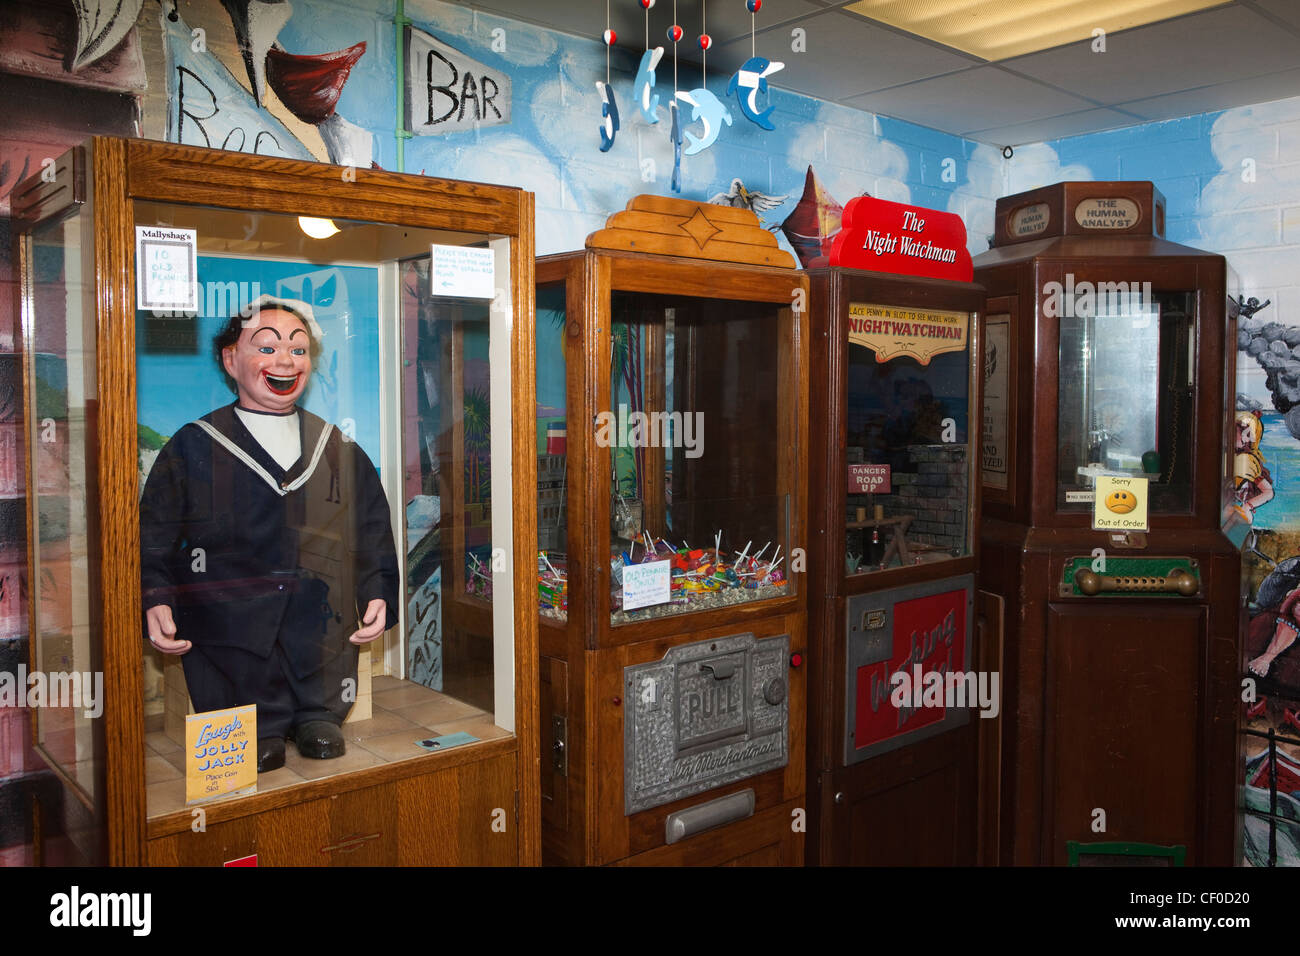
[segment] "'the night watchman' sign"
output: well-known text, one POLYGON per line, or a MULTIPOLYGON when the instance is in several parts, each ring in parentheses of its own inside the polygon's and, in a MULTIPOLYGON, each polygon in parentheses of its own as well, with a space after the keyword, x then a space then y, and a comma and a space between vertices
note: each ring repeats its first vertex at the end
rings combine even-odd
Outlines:
POLYGON ((874 271, 968 282, 973 279, 973 266, 966 244, 966 231, 961 218, 955 214, 863 196, 849 201, 844 208, 842 229, 835 239, 829 258, 829 265, 874 271))
POLYGON ((851 303, 849 309, 849 342, 875 350, 877 363, 882 363, 902 355, 913 357, 922 365, 928 365, 933 356, 947 352, 964 351, 967 345, 969 313, 924 309, 909 309, 873 304, 851 303))

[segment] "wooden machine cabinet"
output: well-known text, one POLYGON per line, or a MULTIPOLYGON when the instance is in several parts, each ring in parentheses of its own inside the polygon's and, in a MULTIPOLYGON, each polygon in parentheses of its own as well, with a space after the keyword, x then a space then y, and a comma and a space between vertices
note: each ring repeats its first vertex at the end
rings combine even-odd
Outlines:
POLYGON ((1002 863, 1022 865, 1115 860, 1224 866, 1234 864, 1239 555, 1219 529, 1227 494, 1236 332, 1225 259, 1164 240, 1164 199, 1150 182, 1070 182, 998 200, 994 248, 975 259, 975 276, 988 292, 984 332, 985 372, 981 587, 1002 597, 1005 623, 1000 651, 1005 688, 1003 730, 989 769, 998 786, 997 843, 1002 863))
POLYGON ((810 660, 808 787, 810 809, 808 862, 824 865, 971 865, 977 854, 977 760, 979 720, 974 709, 900 708, 891 701, 891 677, 919 662, 925 670, 986 671, 975 608, 977 484, 974 452, 979 446, 979 316, 984 291, 974 283, 835 268, 810 271, 812 344, 809 608, 810 660), (874 330, 897 321, 950 337, 937 349, 932 339, 877 334, 874 330))
POLYGON ((801 554, 807 403, 806 280, 750 211, 642 195, 588 239, 585 251, 544 257, 537 262, 539 523, 543 860, 568 865, 799 865, 803 858, 805 611, 801 554))
MULTIPOLYGON (((94 139, 13 191, 23 336, 29 580, 43 582, 30 608, 31 670, 103 671, 103 716, 66 708, 45 708, 33 717, 33 746, 61 781, 61 793, 36 810, 46 859, 117 865, 214 865, 255 858, 258 865, 536 864, 539 859, 534 457, 516 437, 533 424, 533 199, 521 190, 137 140, 94 139), (299 406, 322 416, 372 458, 388 503, 369 497, 366 534, 391 522, 401 576, 397 626, 363 649, 352 710, 342 727, 348 752, 332 761, 302 758, 290 741, 286 766, 258 775, 255 792, 193 803, 185 788, 187 690, 173 657, 167 667, 142 634, 140 488, 162 446, 187 423, 233 400, 213 360, 213 332, 246 311, 259 292, 308 303, 321 353, 299 406), (444 286, 438 264, 468 259, 486 283, 444 286), (444 570, 455 595, 452 613, 440 611, 444 570), (137 239, 174 242, 137 257, 137 239), (490 579, 472 595, 465 579, 477 574, 490 579)), ((287 514, 282 575, 335 574, 337 589, 309 610, 345 623, 355 611, 347 559, 329 556, 345 519, 315 527, 305 504, 287 514)), ((207 514, 240 518, 217 476, 245 466, 213 452, 210 481, 188 482, 185 500, 212 502, 207 514)), ((195 576, 223 568, 225 553, 184 555, 195 576)), ((337 480, 339 455, 322 442, 316 456, 337 480)), ((336 480, 316 485, 325 501, 339 502, 336 480)))

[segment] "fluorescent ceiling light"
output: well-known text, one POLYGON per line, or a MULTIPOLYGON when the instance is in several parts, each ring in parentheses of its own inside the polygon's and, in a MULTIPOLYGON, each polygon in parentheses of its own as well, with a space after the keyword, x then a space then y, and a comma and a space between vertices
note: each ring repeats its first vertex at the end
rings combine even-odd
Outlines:
POLYGON ((1223 5, 1232 0, 860 0, 842 9, 993 62, 1092 38, 1096 29, 1111 33, 1223 5))
POLYGON ((310 237, 318 240, 327 238, 341 231, 331 219, 299 216, 297 220, 302 231, 310 237))

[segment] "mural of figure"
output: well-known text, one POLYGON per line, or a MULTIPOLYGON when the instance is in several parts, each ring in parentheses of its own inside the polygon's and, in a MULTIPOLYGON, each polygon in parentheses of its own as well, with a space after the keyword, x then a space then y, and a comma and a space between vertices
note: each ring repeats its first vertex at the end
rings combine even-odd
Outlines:
POLYGON ((149 475, 141 501, 142 593, 148 639, 160 652, 183 656, 186 684, 199 712, 257 705, 258 771, 267 772, 285 764, 285 737, 292 734, 301 756, 319 759, 339 757, 346 751, 340 727, 356 697, 358 648, 396 624, 399 576, 388 505, 376 470, 360 446, 297 404, 307 387, 320 334, 309 305, 262 296, 229 320, 213 342, 214 355, 237 393, 237 401, 181 428, 160 452, 149 475))
POLYGON ((1264 465, 1263 457, 1259 447, 1263 432, 1262 420, 1258 412, 1241 411, 1236 414, 1235 425, 1234 491, 1236 498, 1236 509, 1241 518, 1248 523, 1253 523, 1254 513, 1259 507, 1273 499, 1274 490, 1270 473, 1264 465))

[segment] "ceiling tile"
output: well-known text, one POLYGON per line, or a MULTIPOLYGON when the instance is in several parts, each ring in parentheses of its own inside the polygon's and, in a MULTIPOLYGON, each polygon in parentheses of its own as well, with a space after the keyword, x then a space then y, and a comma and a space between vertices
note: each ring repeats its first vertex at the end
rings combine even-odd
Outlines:
POLYGON ((1243 7, 1230 6, 1106 36, 1106 52, 1092 52, 1091 40, 1004 61, 1000 65, 1016 72, 1109 106, 1132 99, 1135 88, 1150 97, 1300 66, 1300 43, 1263 17, 1243 7))
POLYGON ((1248 0, 1248 5, 1266 12, 1295 28, 1300 31, 1300 5, 1293 0, 1248 0))
MULTIPOLYGON (((772 78, 776 85, 822 99, 839 100, 855 95, 964 69, 981 62, 840 11, 829 11, 757 35, 757 54, 786 63, 785 69, 772 78), (792 52, 790 30, 797 26, 806 31, 806 52, 792 52)), ((751 53, 747 37, 721 46, 719 60, 730 72, 751 53)))
POLYGON ((977 141, 999 146, 1009 145, 1016 146, 1139 124, 1145 121, 1131 114, 1109 109, 1093 109, 1020 123, 1006 125, 990 129, 965 131, 960 135, 977 141))
POLYGON ((1084 110, 1094 105, 1082 99, 1007 73, 995 66, 984 66, 895 88, 844 99, 846 105, 879 113, 960 135, 963 130, 992 128, 1084 110))
POLYGON ((1161 120, 1293 97, 1300 93, 1300 68, 1269 75, 1157 97, 1122 103, 1122 109, 1142 117, 1144 121, 1161 120))

